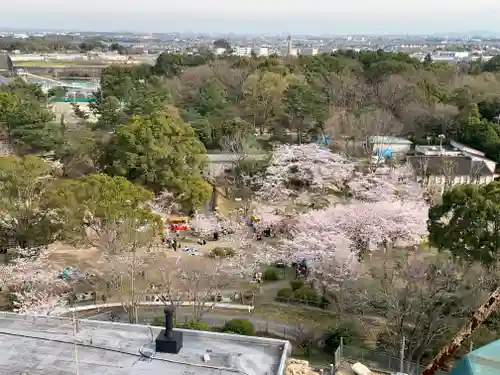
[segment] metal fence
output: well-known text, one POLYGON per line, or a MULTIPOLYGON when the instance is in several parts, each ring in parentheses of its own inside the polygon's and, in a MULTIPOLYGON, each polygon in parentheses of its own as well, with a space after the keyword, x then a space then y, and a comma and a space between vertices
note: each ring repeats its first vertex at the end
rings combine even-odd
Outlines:
MULTIPOLYGON (((344 345, 342 345, 341 352, 342 359, 352 362, 360 362, 374 370, 379 370, 386 372, 396 373, 401 371, 401 362, 400 358, 391 355, 383 352, 344 345)), ((425 367, 411 361, 404 360, 402 364, 403 366, 402 372, 407 374, 416 375, 421 374, 425 367)), ((442 371, 438 371, 437 375, 447 375, 447 372, 442 371)))

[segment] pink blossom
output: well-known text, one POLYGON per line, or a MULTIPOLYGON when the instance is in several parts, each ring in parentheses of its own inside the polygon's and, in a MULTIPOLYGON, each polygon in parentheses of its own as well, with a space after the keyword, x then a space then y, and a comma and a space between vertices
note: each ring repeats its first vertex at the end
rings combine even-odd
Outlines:
POLYGON ((321 210, 315 210, 298 217, 298 221, 292 232, 292 238, 283 240, 279 246, 275 247, 265 246, 256 255, 260 260, 293 262, 302 259, 312 260, 320 269, 329 264, 354 264, 358 254, 360 244, 368 250, 377 250, 383 243, 394 243, 404 245, 410 245, 421 242, 422 237, 426 235, 427 206, 423 203, 405 201, 401 202, 389 201, 387 202, 355 202, 348 204, 340 204, 321 210))
POLYGON ((378 170, 374 173, 366 175, 358 174, 351 180, 347 184, 351 192, 355 199, 374 202, 400 200, 423 201, 424 190, 414 179, 411 169, 406 166, 402 166, 389 171, 378 170))
POLYGON ((61 279, 62 267, 58 267, 49 261, 50 253, 47 249, 41 250, 38 255, 33 256, 33 252, 25 249, 19 249, 18 253, 20 256, 8 264, 0 266, 0 284, 7 287, 15 299, 14 303, 16 311, 24 313, 45 313, 52 309, 57 305, 59 306, 65 303, 65 298, 69 288, 69 284, 61 279))
POLYGON ((350 177, 354 171, 354 164, 345 157, 339 154, 335 154, 322 148, 315 144, 306 144, 304 145, 282 145, 277 147, 274 151, 264 177, 260 184, 259 194, 261 198, 269 200, 281 200, 297 194, 297 190, 301 188, 305 188, 309 190, 324 192, 332 190, 336 190, 346 182, 350 177))

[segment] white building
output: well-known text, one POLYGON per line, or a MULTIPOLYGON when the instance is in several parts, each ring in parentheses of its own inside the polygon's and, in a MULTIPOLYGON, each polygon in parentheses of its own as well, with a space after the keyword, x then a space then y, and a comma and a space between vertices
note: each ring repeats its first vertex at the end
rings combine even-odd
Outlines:
POLYGON ((252 48, 250 47, 244 47, 236 46, 231 48, 233 48, 233 55, 240 56, 250 56, 252 51, 252 48))
POLYGON ((220 48, 215 48, 214 53, 215 55, 220 56, 218 55, 222 55, 227 52, 226 48, 222 48, 218 47, 220 48))
POLYGON ((319 52, 318 48, 304 48, 300 50, 300 54, 303 55, 313 55, 313 56, 318 54, 319 52))
POLYGON ((417 145, 415 148, 416 155, 408 156, 408 161, 414 169, 418 180, 425 185, 432 186, 438 186, 443 192, 447 184, 449 187, 461 184, 480 184, 492 182, 497 176, 495 173, 496 166, 496 162, 486 158, 484 153, 454 141, 451 141, 451 147, 445 146, 425 146, 417 145))
POLYGON ((268 56, 270 55, 270 51, 268 47, 256 47, 251 49, 251 51, 257 56, 268 56))
POLYGON ((391 136, 373 136, 368 139, 369 148, 370 147, 375 155, 388 155, 398 154, 400 155, 408 153, 411 149, 413 143, 406 138, 391 136))

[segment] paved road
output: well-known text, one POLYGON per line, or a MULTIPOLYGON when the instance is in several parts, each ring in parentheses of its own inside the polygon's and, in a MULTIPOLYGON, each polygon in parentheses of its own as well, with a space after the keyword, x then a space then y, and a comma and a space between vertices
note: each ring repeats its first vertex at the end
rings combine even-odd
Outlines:
MULTIPOLYGON (((224 153, 210 153, 209 152, 208 157, 209 162, 214 163, 230 163, 236 161, 240 158, 240 154, 224 153)), ((254 160, 262 160, 266 158, 268 154, 262 153, 264 154, 248 154, 247 157, 254 160)))

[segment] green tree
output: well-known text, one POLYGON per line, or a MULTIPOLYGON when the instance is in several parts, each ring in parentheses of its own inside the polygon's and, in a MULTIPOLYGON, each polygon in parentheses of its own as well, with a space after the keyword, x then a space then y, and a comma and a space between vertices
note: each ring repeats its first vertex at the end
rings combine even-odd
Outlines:
POLYGON ((455 256, 470 261, 479 261, 487 265, 492 264, 498 257, 500 249, 500 182, 493 182, 486 185, 458 185, 443 195, 442 203, 431 208, 429 212, 428 228, 430 233, 429 239, 432 244, 442 250, 448 250, 455 256))
POLYGON ((227 50, 225 51, 230 51, 231 49, 231 45, 229 41, 225 39, 218 39, 213 42, 214 49, 215 48, 223 48, 227 50))
POLYGON ((467 117, 462 121, 461 130, 461 140, 466 144, 477 149, 486 151, 496 144, 500 143, 500 138, 496 130, 494 125, 481 118, 480 112, 477 104, 473 104, 470 109, 467 117))
POLYGON ((166 105, 170 104, 172 100, 170 93, 167 87, 161 79, 157 77, 151 77, 150 79, 143 81, 136 82, 133 90, 130 95, 128 103, 125 105, 124 112, 130 116, 133 115, 147 115, 155 112, 159 112, 165 109, 166 105))
POLYGON ((500 72, 500 55, 496 55, 487 61, 484 62, 482 66, 482 71, 487 72, 491 72, 493 73, 500 72))
POLYGON ((186 68, 200 66, 209 63, 215 59, 214 55, 209 53, 205 54, 174 54, 167 52, 162 52, 158 58, 153 68, 154 74, 169 77, 179 76, 186 68))
MULTIPOLYGON (((81 239, 82 237, 91 239, 104 238, 103 234, 120 230, 120 224, 134 222, 134 227, 139 228, 147 226, 156 231, 162 231, 161 219, 151 211, 150 203, 154 195, 149 191, 139 186, 134 184, 122 177, 113 177, 103 174, 92 174, 81 178, 70 180, 61 180, 50 190, 50 202, 53 207, 58 207, 58 213, 64 220, 66 237, 70 239, 81 239)), ((108 238, 110 242, 114 238, 108 238)))
POLYGON ((427 54, 424 59, 423 63, 424 67, 427 67, 431 65, 433 61, 430 53, 427 53, 427 54))
POLYGON ((102 166, 107 173, 114 175, 123 176, 132 181, 140 183, 156 192, 166 189, 175 194, 178 199, 188 206, 198 206, 206 202, 211 191, 210 186, 203 180, 202 173, 206 160, 206 155, 204 146, 197 138, 192 127, 182 121, 175 109, 171 109, 166 112, 152 114, 151 116, 134 116, 129 123, 118 126, 105 151, 102 161, 102 166))
POLYGON ((229 105, 226 95, 220 84, 214 80, 209 80, 192 96, 190 101, 193 109, 197 111, 201 116, 210 117, 221 118, 225 112, 229 105))
POLYGON ((58 238, 62 224, 49 203, 47 192, 54 180, 54 170, 42 159, 33 156, 19 157, 9 156, 0 158, 0 211, 2 218, 0 222, 0 232, 1 246, 5 248, 19 246, 23 248, 35 246, 47 245, 58 238))
POLYGON ((238 334, 240 335, 255 336, 256 332, 254 327, 251 321, 247 319, 232 319, 226 323, 222 329, 223 332, 230 333, 238 334))
POLYGON ((325 99, 322 95, 314 91, 312 87, 306 83, 299 83, 297 84, 292 84, 285 90, 284 97, 285 111, 288 117, 290 128, 296 131, 297 135, 297 143, 301 145, 303 136, 310 126, 315 116, 321 117, 321 103, 324 103, 325 99))
POLYGON ((65 87, 61 86, 57 86, 57 87, 49 89, 47 93, 47 96, 50 98, 62 98, 66 96, 67 90, 65 87))
POLYGON ((53 121, 53 115, 46 105, 46 97, 40 92, 40 88, 35 85, 29 85, 16 81, 0 89, 0 124, 4 133, 8 138, 11 143, 16 143, 21 152, 29 152, 50 151, 61 142, 62 128, 61 124, 53 121))

